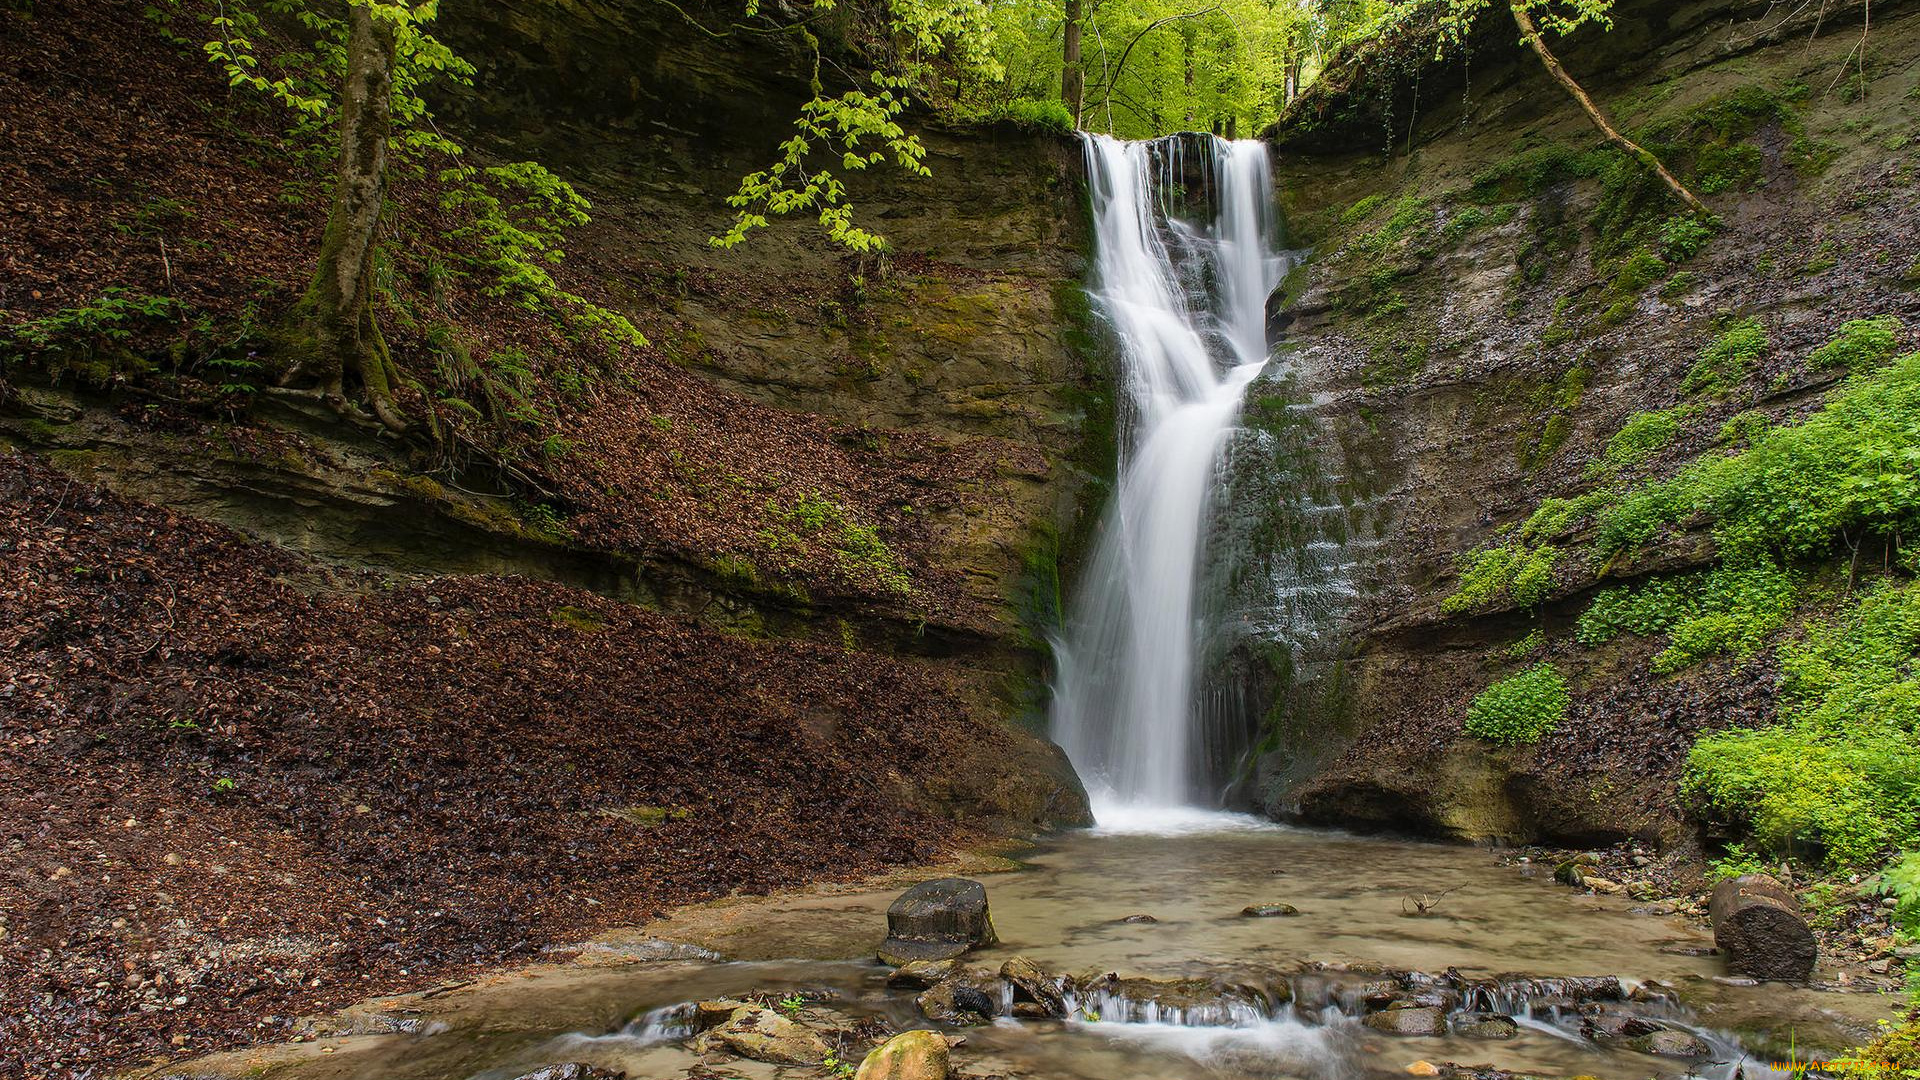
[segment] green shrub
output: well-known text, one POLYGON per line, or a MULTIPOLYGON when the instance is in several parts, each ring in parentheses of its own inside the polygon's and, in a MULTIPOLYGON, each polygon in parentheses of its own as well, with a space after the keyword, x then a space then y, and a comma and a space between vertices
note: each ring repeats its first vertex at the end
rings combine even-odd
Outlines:
POLYGON ((1782 647, 1784 679, 1780 724, 1756 730, 1731 730, 1703 737, 1689 756, 1684 790, 1710 809, 1746 826, 1757 841, 1774 850, 1819 849, 1835 865, 1861 865, 1910 843, 1920 824, 1920 747, 1913 738, 1920 725, 1920 670, 1913 659, 1920 644, 1920 584, 1909 582, 1874 589, 1836 619, 1811 626, 1805 641, 1782 647))
POLYGON ((1535 549, 1498 546, 1477 550, 1463 562, 1459 587, 1441 603, 1441 612, 1450 615, 1493 606, 1506 599, 1529 608, 1543 601, 1551 593, 1553 568, 1562 553, 1557 548, 1547 545, 1535 549))
POLYGON ((1816 370, 1843 368, 1856 373, 1867 371, 1883 364, 1898 352, 1898 335, 1903 325, 1896 316, 1888 315, 1875 318, 1850 321, 1843 325, 1839 336, 1814 351, 1809 357, 1809 365, 1816 370))
POLYGON ((1589 477, 1618 473, 1642 463, 1671 444, 1679 435, 1684 421, 1697 411, 1690 407, 1677 407, 1656 412, 1643 412, 1630 417, 1622 427, 1609 441, 1600 458, 1589 465, 1586 471, 1589 477))
POLYGON ((1698 614, 1698 588, 1694 576, 1655 579, 1637 587, 1623 586, 1602 591, 1577 621, 1575 637, 1582 645, 1599 646, 1626 632, 1640 637, 1663 633, 1680 622, 1698 614))
POLYGON ((1707 393, 1717 396, 1728 394, 1749 376, 1757 363, 1768 351, 1771 342, 1757 319, 1748 318, 1737 321, 1727 326, 1703 352, 1684 380, 1682 390, 1688 394, 1707 393))
POLYGON ((1677 216, 1668 220, 1661 228, 1660 237, 1661 254, 1670 262, 1681 263, 1691 260, 1713 235, 1714 229, 1710 223, 1695 216, 1677 216))
POLYGON ((1469 706, 1465 727, 1468 734, 1493 742, 1506 744, 1535 742, 1563 723, 1570 699, 1565 680, 1551 663, 1543 662, 1488 687, 1469 706))
POLYGON ((123 348, 141 331, 184 318, 187 309, 179 301, 111 285, 95 300, 79 307, 66 309, 0 329, 0 354, 36 355, 40 354, 91 357, 123 348))
POLYGON ((1033 130, 1066 134, 1074 130, 1072 114, 1063 102, 1050 98, 1020 98, 1007 103, 1000 111, 1000 117, 1033 130))
POLYGON ((1920 535, 1920 353, 1913 353, 1870 375, 1852 377, 1830 395, 1826 406, 1800 424, 1772 428, 1756 434, 1752 446, 1731 455, 1705 457, 1670 480, 1631 491, 1599 516, 1596 545, 1602 556, 1636 548, 1667 525, 1697 514, 1710 521, 1721 559, 1734 564, 1816 558, 1829 553, 1843 531, 1920 535))

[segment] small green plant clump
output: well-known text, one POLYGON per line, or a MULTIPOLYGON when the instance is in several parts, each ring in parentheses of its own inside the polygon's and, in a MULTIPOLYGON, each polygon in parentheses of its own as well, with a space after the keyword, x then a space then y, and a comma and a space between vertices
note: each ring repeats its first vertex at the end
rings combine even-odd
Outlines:
POLYGON ((1629 418, 1619 431, 1610 439, 1600 458, 1588 465, 1586 472, 1589 477, 1614 475, 1641 464, 1673 443, 1681 432, 1684 422, 1698 412, 1694 407, 1682 406, 1665 410, 1639 413, 1629 418))
POLYGON ((1528 607, 1539 605, 1550 594, 1553 582, 1552 571, 1562 552, 1549 544, 1532 548, 1522 546, 1495 546, 1479 550, 1469 557, 1462 568, 1459 587, 1441 603, 1441 612, 1451 615, 1490 607, 1504 600, 1528 607))
POLYGON ((1770 868, 1767 860, 1759 853, 1748 850, 1744 844, 1734 843, 1728 845, 1723 856, 1708 862, 1708 876, 1711 881, 1717 882, 1747 875, 1765 872, 1770 868))
POLYGON ((1875 318, 1850 321, 1842 326, 1839 336, 1813 352, 1808 359, 1809 366, 1817 370, 1842 369, 1855 373, 1869 371, 1885 363, 1897 354, 1902 323, 1897 317, 1888 315, 1875 318))
POLYGON ((996 118, 1008 120, 1032 130, 1065 134, 1074 131, 1074 121, 1070 111, 1065 104, 1056 99, 1019 98, 1009 102, 999 110, 996 118))
POLYGON ((125 349, 128 342, 142 331, 167 322, 179 320, 186 311, 179 301, 116 286, 106 288, 95 301, 0 329, 0 355, 36 355, 88 359, 125 349))
POLYGON ((1730 323, 1706 348, 1684 380, 1682 388, 1685 393, 1725 397, 1747 379, 1770 348, 1770 342, 1764 328, 1757 319, 1747 318, 1730 323))
POLYGON ((1554 730, 1564 721, 1570 698, 1566 681, 1552 663, 1542 662, 1508 678, 1495 683, 1476 697, 1469 707, 1465 727, 1469 734, 1487 741, 1504 744, 1533 743, 1554 730))

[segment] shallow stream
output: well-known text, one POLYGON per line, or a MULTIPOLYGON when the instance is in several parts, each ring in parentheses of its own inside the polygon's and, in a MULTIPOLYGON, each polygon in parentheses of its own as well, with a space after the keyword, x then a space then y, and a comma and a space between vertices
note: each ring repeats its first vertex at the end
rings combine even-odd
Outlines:
MULTIPOLYGON (((1001 943, 967 958, 990 968, 1018 954, 1060 974, 1218 978, 1260 1001, 1292 994, 1292 1003, 1249 1006, 1246 998, 1191 1010, 1152 1010, 1111 995, 1082 994, 1072 1020, 1007 1020, 968 1029, 955 1063, 970 1073, 1073 1080, 1335 1080, 1404 1074, 1417 1061, 1465 1063, 1565 1077, 1771 1076, 1764 1060, 1787 1046, 1841 1045, 1891 1011, 1888 997, 1727 981, 1705 935, 1676 917, 1635 913, 1626 899, 1582 894, 1552 882, 1551 868, 1512 862, 1486 850, 1283 828, 1232 817, 1196 815, 1184 822, 1155 817, 1158 834, 1130 833, 1126 824, 1055 838, 1023 857, 1022 870, 983 876, 1001 943), (1394 1037, 1360 1025, 1358 993, 1382 970, 1448 973, 1466 981, 1514 972, 1537 977, 1614 976, 1646 998, 1678 998, 1632 1006, 1663 1024, 1707 1039, 1714 1061, 1690 1065, 1583 1038, 1574 1009, 1556 1008, 1551 984, 1489 1003, 1520 1021, 1516 1038, 1394 1037), (1299 908, 1291 918, 1245 918, 1242 907, 1278 902, 1299 908)), ((887 969, 870 959, 884 931, 889 892, 799 895, 700 909, 645 928, 646 938, 695 944, 727 958, 561 967, 463 990, 401 1012, 410 1034, 364 1035, 289 1048, 270 1074, 391 1080, 508 1080, 541 1065, 577 1060, 623 1070, 634 1078, 812 1076, 818 1071, 732 1060, 708 1068, 688 1048, 672 1007, 712 997, 825 991, 833 1009, 855 1018, 881 1017, 898 1029, 929 1026, 914 1010, 912 992, 887 989, 887 969)), ((635 946, 617 941, 588 950, 619 957, 635 946)))

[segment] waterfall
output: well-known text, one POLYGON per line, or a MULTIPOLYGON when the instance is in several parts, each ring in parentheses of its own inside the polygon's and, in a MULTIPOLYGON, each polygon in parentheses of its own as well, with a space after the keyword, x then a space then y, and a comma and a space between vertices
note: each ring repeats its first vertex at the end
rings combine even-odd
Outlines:
POLYGON ((1058 667, 1052 729, 1101 807, 1170 808, 1214 800, 1205 787, 1195 713, 1196 651, 1207 617, 1198 584, 1220 453, 1236 423, 1245 390, 1268 360, 1265 303, 1286 269, 1279 252, 1269 160, 1263 143, 1181 135, 1144 143, 1086 134, 1084 142, 1093 214, 1095 255, 1090 288, 1095 310, 1107 323, 1118 351, 1125 392, 1116 487, 1056 649, 1058 667))

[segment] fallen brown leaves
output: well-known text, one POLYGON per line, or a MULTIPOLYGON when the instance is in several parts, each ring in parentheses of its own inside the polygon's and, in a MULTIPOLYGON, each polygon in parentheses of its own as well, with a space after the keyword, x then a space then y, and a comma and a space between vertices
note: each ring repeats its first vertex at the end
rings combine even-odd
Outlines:
POLYGON ((0 456, 0 912, 7 912, 0 967, 0 1075, 96 1075, 188 1036, 191 1051, 273 1033, 290 1014, 521 955, 603 925, 640 920, 661 905, 842 875, 930 856, 954 834, 914 804, 913 789, 1005 733, 970 719, 938 676, 893 660, 804 645, 740 641, 565 587, 510 579, 446 578, 403 583, 326 571, 226 530, 87 488, 23 457, 0 456))

